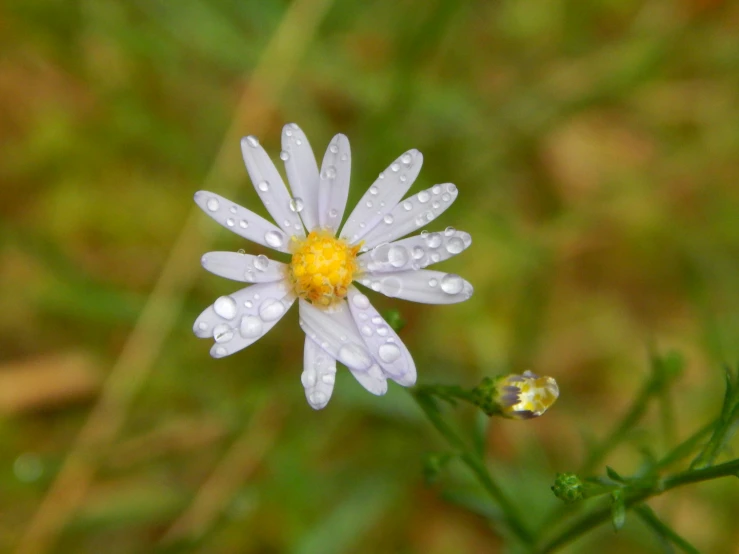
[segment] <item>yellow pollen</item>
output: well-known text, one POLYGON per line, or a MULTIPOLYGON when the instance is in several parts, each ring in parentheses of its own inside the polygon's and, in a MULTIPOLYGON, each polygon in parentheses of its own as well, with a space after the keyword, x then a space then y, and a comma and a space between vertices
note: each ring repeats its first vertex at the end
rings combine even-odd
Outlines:
POLYGON ((336 238, 327 231, 311 231, 304 241, 293 237, 291 245, 292 257, 289 267, 289 275, 296 295, 318 306, 328 306, 345 297, 348 289, 358 268, 356 261, 356 257, 361 245, 349 246, 345 240, 336 238))

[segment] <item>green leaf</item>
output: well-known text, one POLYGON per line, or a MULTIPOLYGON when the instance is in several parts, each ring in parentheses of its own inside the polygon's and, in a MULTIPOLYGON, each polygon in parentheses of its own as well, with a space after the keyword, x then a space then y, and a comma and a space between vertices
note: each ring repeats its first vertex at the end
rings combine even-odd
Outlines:
POLYGON ((626 508, 622 490, 617 490, 612 492, 611 496, 612 500, 611 511, 611 519, 615 531, 619 531, 625 524, 626 512, 626 508))
POLYGON ((609 478, 614 481, 620 483, 626 483, 626 479, 625 479, 618 474, 614 469, 609 466, 606 466, 606 472, 609 478))

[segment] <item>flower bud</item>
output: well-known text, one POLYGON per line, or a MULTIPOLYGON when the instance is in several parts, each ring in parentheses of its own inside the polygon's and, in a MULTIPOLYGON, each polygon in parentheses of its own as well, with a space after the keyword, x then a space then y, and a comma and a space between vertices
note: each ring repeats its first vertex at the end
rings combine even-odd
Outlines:
POLYGON ((498 415, 512 419, 528 419, 541 416, 548 408, 552 406, 559 396, 559 391, 556 381, 551 377, 545 376, 541 377, 527 370, 523 375, 513 375, 501 376, 494 379, 486 378, 476 387, 472 391, 474 402, 488 415, 498 415))
POLYGON ((572 503, 583 499, 583 491, 584 487, 582 482, 576 474, 572 473, 558 473, 556 477, 554 485, 551 488, 555 496, 566 503, 572 503))

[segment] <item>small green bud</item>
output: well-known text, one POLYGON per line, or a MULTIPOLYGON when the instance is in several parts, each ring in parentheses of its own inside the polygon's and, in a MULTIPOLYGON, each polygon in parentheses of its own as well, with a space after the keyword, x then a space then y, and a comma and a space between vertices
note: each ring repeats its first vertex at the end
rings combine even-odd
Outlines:
POLYGON ((556 477, 554 485, 551 488, 555 496, 566 503, 572 503, 583 499, 584 487, 583 483, 577 475, 573 473, 558 473, 556 477))
POLYGON ((559 395, 558 385, 552 377, 545 376, 541 377, 527 370, 523 375, 514 375, 500 376, 493 379, 487 377, 476 387, 472 391, 472 401, 489 416, 497 415, 511 419, 528 419, 541 416, 557 399, 559 395))

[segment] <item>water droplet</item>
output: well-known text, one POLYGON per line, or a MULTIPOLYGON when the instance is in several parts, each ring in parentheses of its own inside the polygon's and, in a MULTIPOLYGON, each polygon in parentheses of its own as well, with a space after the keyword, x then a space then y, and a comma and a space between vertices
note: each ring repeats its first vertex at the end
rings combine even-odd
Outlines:
POLYGON ((214 303, 213 308, 215 313, 219 316, 225 319, 230 320, 236 316, 237 310, 237 305, 235 300, 229 296, 220 296, 214 303))
POLYGON ((358 318, 363 321, 365 321, 367 320, 369 316, 365 313, 364 312, 360 312, 358 315, 358 318))
POLYGON ((439 185, 434 185, 432 188, 432 192, 434 195, 438 195, 441 191, 441 186, 439 185))
POLYGON ((255 259, 253 263, 255 269, 262 272, 266 271, 269 265, 269 260, 266 256, 262 254, 263 255, 258 255, 255 259))
POLYGON ((265 180, 262 181, 258 183, 258 187, 259 191, 263 192, 267 192, 269 190, 270 186, 269 182, 265 180))
POLYGON ((272 230, 265 233, 265 241, 267 245, 274 248, 278 248, 283 245, 284 241, 282 233, 272 230))
POLYGON ((407 211, 408 211, 412 210, 413 206, 411 202, 409 201, 404 201, 403 204, 403 208, 407 211))
POLYGON ((380 290, 381 286, 379 282, 377 281, 375 281, 371 283, 371 288, 376 292, 378 292, 380 290))
POLYGON ((288 161, 290 157, 290 153, 284 150, 280 152, 279 156, 282 161, 288 161))
POLYGON ((393 163, 390 167, 390 169, 394 172, 398 172, 400 168, 399 164, 395 163, 393 163))
POLYGON ((245 220, 243 219, 239 221, 239 227, 243 229, 246 229, 248 226, 248 222, 245 220))
POLYGON ((301 375, 301 382, 305 388, 308 388, 314 386, 316 382, 316 372, 311 369, 306 369, 301 375))
POLYGON ((439 253, 438 252, 434 252, 430 255, 430 259, 432 263, 436 263, 440 261, 441 257, 439 253))
POLYGON ((296 213, 297 213, 301 212, 304 208, 304 203, 302 199, 298 197, 294 197, 296 198, 291 199, 289 205, 290 210, 296 213))
POLYGON ((287 137, 291 137, 293 134, 292 130, 288 129, 286 131, 285 129, 285 134, 287 137))
POLYGON ((224 343, 230 341, 233 337, 234 334, 232 329, 229 325, 225 324, 220 324, 214 327, 213 334, 214 340, 218 343, 224 343))
POLYGON ((434 278, 433 278, 428 281, 428 285, 433 288, 434 286, 435 288, 438 284, 438 280, 434 278))
POLYGON ((335 167, 331 165, 326 168, 323 172, 322 178, 326 179, 335 179, 336 177, 336 169, 335 167))
MULTIPOLYGON (((382 293, 389 297, 397 297, 402 290, 402 282, 399 278, 395 277, 387 277, 382 280, 382 287, 381 289, 382 293)), ((407 262, 407 252, 405 255, 407 262)))
POLYGON ((418 246, 414 246, 416 247, 413 247, 412 254, 413 258, 417 260, 422 258, 423 257, 425 253, 422 247, 418 246))
MULTIPOLYGON (((366 223, 362 222, 360 222, 359 226, 362 230, 363 229, 366 227, 366 223)), ((358 238, 358 235, 356 235, 354 236, 358 238)))
POLYGON ((263 331, 263 324, 261 319, 253 315, 247 315, 242 317, 239 327, 239 332, 242 337, 246 339, 256 338, 262 335, 263 331))
POLYGON ((373 324, 378 325, 382 324, 384 320, 379 316, 373 316, 371 320, 373 324))
POLYGON ((409 257, 407 249, 402 246, 392 246, 388 252, 388 260, 391 265, 396 268, 399 268, 405 265, 408 261, 409 257))
POLYGON ((255 136, 251 135, 246 137, 246 139, 245 139, 249 146, 253 148, 257 148, 259 145, 259 141, 255 136))
POLYGON ((407 178, 405 174, 401 174, 399 178, 399 181, 404 183, 405 182, 407 181, 407 178))
POLYGON ((329 212, 329 217, 332 218, 336 218, 338 215, 338 211, 335 209, 331 209, 329 212))
POLYGON ((446 274, 441 280, 441 288, 445 293, 450 294, 457 294, 462 291, 464 284, 463 279, 457 275, 453 274, 446 274))
POLYGON ((253 307, 253 303, 249 300, 246 300, 244 303, 245 307, 251 309, 253 307))
POLYGON ((472 242, 471 236, 469 233, 463 232, 465 233, 461 233, 460 237, 461 237, 464 243, 467 248, 472 242))
POLYGON ((285 227, 289 228, 291 225, 290 221, 286 219, 285 219, 283 223, 284 227, 285 227))
POLYGON ((281 301, 269 298, 262 302, 259 308, 259 316, 265 321, 270 322, 279 319, 285 312, 285 306, 281 301))
POLYGON ((449 236, 453 235, 456 230, 454 227, 448 226, 445 230, 444 232, 445 236, 449 237, 449 236))
POLYGON ((360 330, 363 335, 368 336, 366 337, 372 336, 373 332, 372 328, 367 325, 363 325, 360 330))
POLYGON ((386 363, 391 363, 395 361, 400 357, 401 353, 400 349, 396 345, 392 344, 383 344, 378 351, 379 356, 382 361, 386 363))
MULTIPOLYGON (((329 385, 333 385, 335 381, 335 373, 331 372, 330 373, 326 373, 322 375, 321 379, 323 383, 329 385)), ((316 395, 320 394, 322 395, 323 394, 319 391, 316 395)))
POLYGON ((365 204, 367 208, 372 208, 373 206, 373 202, 369 200, 365 202, 365 204))
POLYGON ((440 207, 440 203, 437 201, 433 201, 432 204, 431 203, 433 209, 438 209, 440 207))
POLYGON ((452 194, 456 193, 457 191, 457 187, 453 184, 449 183, 448 185, 447 183, 447 191, 452 194))
POLYGON ((366 295, 359 293, 353 296, 352 302, 354 306, 360 309, 365 309, 369 307, 370 303, 366 295))
POLYGON ((392 224, 394 220, 393 216, 390 214, 388 214, 384 216, 383 220, 385 224, 392 224))
POLYGON ((410 154, 406 153, 401 158, 401 162, 406 165, 410 165, 412 161, 412 157, 410 154))
POLYGON ((217 211, 219 207, 219 203, 218 199, 214 198, 211 198, 207 200, 206 206, 209 211, 213 212, 217 211))
POLYGON ((419 202, 424 203, 428 202, 430 198, 430 194, 426 191, 422 191, 417 195, 419 202))
POLYGON ((377 187, 373 185, 369 189, 369 193, 373 195, 377 195, 378 193, 379 192, 377 187))
POLYGON ((354 344, 348 344, 342 346, 337 353, 337 357, 340 362, 351 368, 359 370, 367 370, 372 364, 372 360, 368 353, 364 348, 354 344))
POLYGON ((377 329, 377 334, 382 337, 384 337, 388 335, 389 331, 389 329, 387 325, 380 325, 377 329))
POLYGON ((435 216, 432 211, 428 211, 425 215, 427 221, 429 221, 433 220, 435 216))
POLYGON ((204 322, 201 322, 198 324, 198 328, 203 331, 207 329, 208 328, 208 324, 204 322))
POLYGON ((464 243, 462 239, 458 237, 453 237, 449 239, 446 245, 447 251, 452 254, 457 254, 463 251, 465 247, 464 243))
POLYGON ((442 200, 445 202, 449 202, 451 198, 451 197, 448 193, 444 193, 442 196, 442 200))
POLYGON ((302 141, 301 139, 297 139, 296 138, 295 143, 297 146, 301 146, 302 145, 302 141))
POLYGON ((229 227, 233 227, 235 224, 235 220, 232 218, 228 218, 226 221, 227 226, 229 227))
POLYGON ((252 283, 256 281, 256 279, 254 273, 251 269, 247 269, 244 274, 244 281, 250 283, 252 283))
POLYGON ((339 150, 338 146, 335 144, 331 144, 329 147, 330 152, 334 154, 337 154, 339 150))
POLYGON ((220 358, 225 357, 228 353, 227 349, 224 347, 217 347, 215 351, 215 356, 216 358, 220 358))
POLYGON ((346 162, 348 159, 348 154, 345 153, 341 155, 340 160, 344 162, 346 162))
POLYGON ((232 213, 237 213, 237 206, 234 205, 230 207, 231 214, 232 213))
POLYGON ((425 219, 422 213, 415 218, 415 222, 416 226, 420 226, 419 227, 425 224, 425 219))
POLYGON ((442 236, 438 233, 431 233, 426 236, 426 240, 427 244, 430 248, 437 248, 441 245, 442 241, 442 236))

